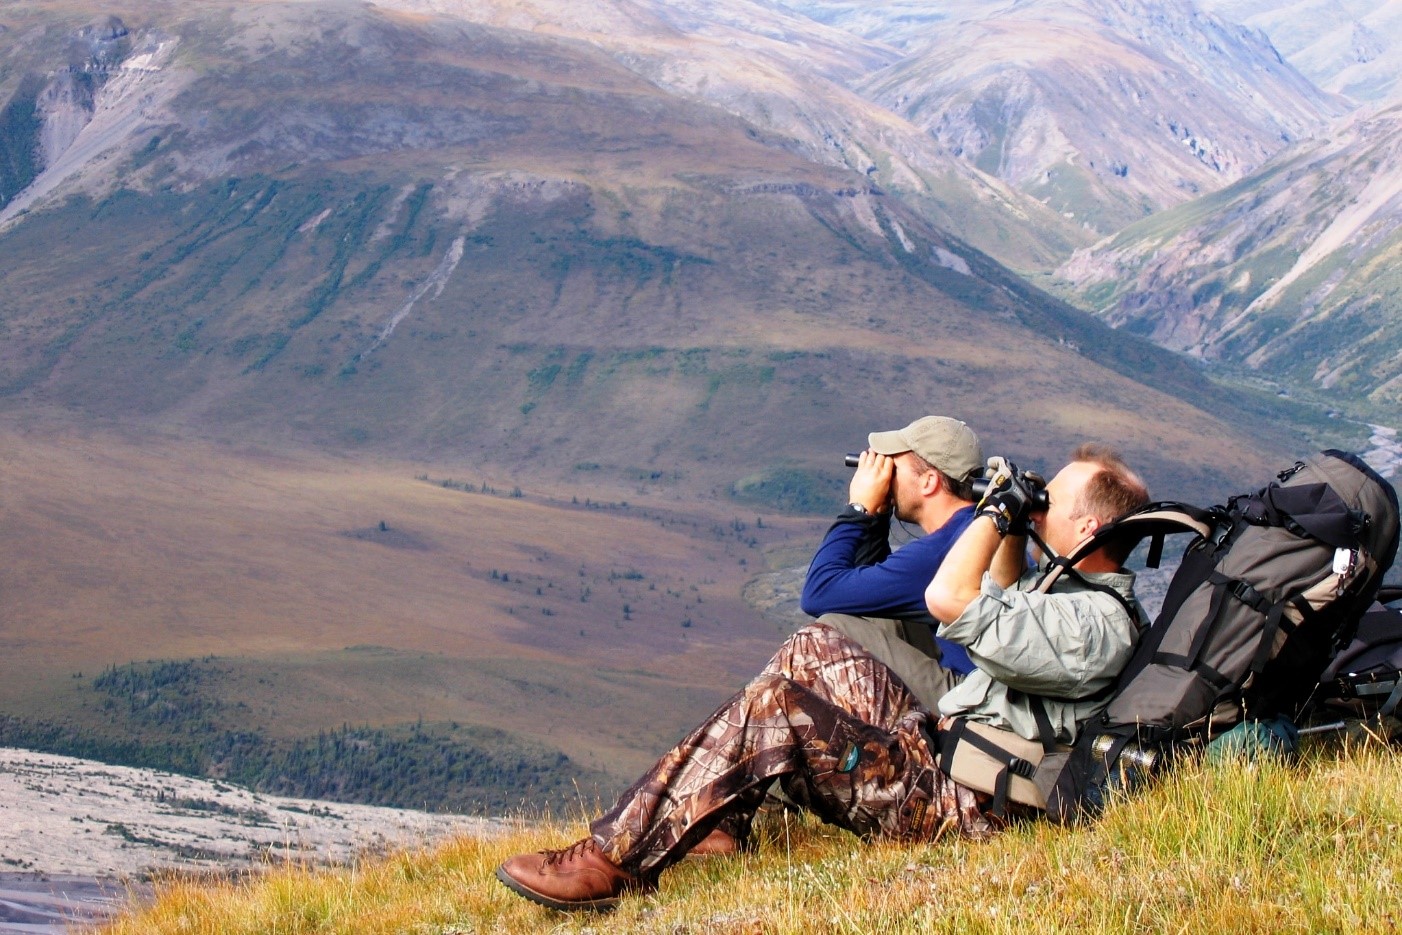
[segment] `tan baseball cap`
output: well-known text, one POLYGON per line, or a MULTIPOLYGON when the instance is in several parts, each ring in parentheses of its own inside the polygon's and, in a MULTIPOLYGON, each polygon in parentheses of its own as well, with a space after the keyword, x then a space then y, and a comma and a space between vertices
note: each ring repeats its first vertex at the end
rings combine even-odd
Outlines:
POLYGON ((947 417, 926 416, 899 430, 871 433, 868 438, 869 448, 876 453, 891 456, 911 451, 957 481, 967 480, 982 473, 985 463, 980 443, 972 429, 961 421, 947 417))

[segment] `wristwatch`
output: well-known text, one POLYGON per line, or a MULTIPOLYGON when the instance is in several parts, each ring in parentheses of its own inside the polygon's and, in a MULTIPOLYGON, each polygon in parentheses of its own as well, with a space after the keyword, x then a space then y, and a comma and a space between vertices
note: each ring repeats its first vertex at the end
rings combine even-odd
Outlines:
POLYGON ((848 510, 864 515, 870 515, 870 511, 862 504, 856 502, 852 502, 847 505, 848 510))
POLYGON ((977 516, 987 516, 994 522, 996 530, 1000 538, 1006 538, 1010 532, 1012 524, 1006 509, 994 504, 990 504, 978 513, 977 516))

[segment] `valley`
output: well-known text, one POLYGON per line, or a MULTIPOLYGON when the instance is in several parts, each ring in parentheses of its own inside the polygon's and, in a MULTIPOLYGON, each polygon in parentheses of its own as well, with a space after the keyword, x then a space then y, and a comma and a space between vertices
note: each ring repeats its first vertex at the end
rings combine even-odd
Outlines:
POLYGON ((732 0, 723 3, 407 0, 380 3, 18 0, 0 11, 0 743, 210 776, 274 793, 482 814, 530 812, 604 799, 756 670, 794 625, 801 572, 846 489, 840 455, 928 411, 965 418, 995 452, 1045 472, 1083 438, 1114 442, 1160 497, 1214 504, 1316 447, 1395 452, 1394 112, 1361 113, 1322 77, 1312 85, 1260 34, 1190 3, 958 3, 732 0))
POLYGON ((640 489, 627 501, 599 502, 482 473, 468 490, 425 479, 429 465, 358 461, 165 437, 128 438, 98 431, 53 435, 10 426, 0 445, 0 538, 15 545, 0 575, 5 656, 0 665, 0 700, 9 744, 19 735, 67 739, 65 750, 214 775, 239 763, 236 750, 210 745, 231 731, 279 744, 338 730, 409 725, 455 738, 472 760, 498 756, 506 773, 471 793, 446 787, 451 771, 421 797, 476 812, 542 806, 589 790, 610 788, 741 683, 784 636, 782 617, 767 620, 740 600, 741 586, 772 559, 796 562, 819 528, 813 521, 735 512, 722 519, 680 512, 640 489))

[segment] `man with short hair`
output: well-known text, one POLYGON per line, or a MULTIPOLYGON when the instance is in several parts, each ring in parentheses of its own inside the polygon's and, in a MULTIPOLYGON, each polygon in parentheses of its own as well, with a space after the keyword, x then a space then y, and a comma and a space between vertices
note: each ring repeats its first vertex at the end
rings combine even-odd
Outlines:
MULTIPOLYGON (((801 610, 855 642, 892 670, 923 706, 933 710, 941 697, 974 667, 961 645, 935 638, 936 621, 926 607, 924 591, 946 553, 973 517, 972 480, 983 472, 984 458, 977 434, 961 420, 931 414, 896 430, 870 433, 849 484, 849 502, 826 533, 810 564, 800 601, 801 610), (889 541, 891 519, 917 526, 923 534, 893 551, 889 541)), ((747 846, 753 813, 737 810, 690 852, 697 855, 720 856, 732 854, 747 846)))
MULTIPOLYGON (((827 821, 866 837, 928 841, 948 832, 981 837, 1001 826, 987 791, 962 786, 940 770, 930 736, 932 715, 888 667, 860 645, 819 621, 794 633, 759 675, 663 757, 590 827, 591 835, 565 849, 512 857, 497 870, 498 879, 527 899, 561 910, 611 908, 624 893, 651 891, 663 869, 680 859, 730 814, 752 813, 776 778, 789 796, 827 821)), ((1059 701, 1046 706, 1059 738, 1071 743, 1080 725, 1105 703, 1093 700, 1129 660, 1143 616, 1132 599, 1132 577, 1103 546, 1082 560, 1046 594, 1014 590, 1024 566, 1022 534, 1029 523, 1048 547, 1064 554, 1099 527, 1149 499, 1141 481, 1108 449, 1084 448, 1047 486, 1047 506, 1039 505, 1034 484, 1002 459, 993 459, 994 475, 973 519, 947 556, 926 593, 931 612, 942 621, 941 635, 965 646, 977 668, 939 701, 941 731, 956 716, 1007 727, 1030 740, 1039 736, 1022 701, 1033 691, 1059 701)))
POLYGON ((1026 535, 1030 528, 1053 556, 1068 555, 1097 529, 1148 502, 1147 487, 1119 456, 1106 447, 1087 444, 1076 448, 1069 463, 1046 486, 1047 508, 1038 510, 1014 466, 993 458, 994 476, 974 520, 936 573, 925 595, 932 614, 945 622, 938 634, 966 647, 976 668, 941 699, 936 710, 945 717, 959 716, 1013 731, 1026 739, 1041 739, 1036 707, 1043 708, 1058 743, 1073 743, 1080 724, 1105 706, 1104 692, 1127 662, 1146 619, 1133 596, 1133 574, 1121 568, 1133 543, 1111 539, 1077 563, 1048 594, 1034 590, 1042 572, 1025 569, 1026 535))

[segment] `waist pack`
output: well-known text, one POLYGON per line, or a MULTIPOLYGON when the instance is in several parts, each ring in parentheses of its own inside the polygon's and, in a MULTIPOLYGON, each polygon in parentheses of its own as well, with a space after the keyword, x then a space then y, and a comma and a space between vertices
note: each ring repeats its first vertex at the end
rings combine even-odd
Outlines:
POLYGON ((1041 741, 1027 740, 1011 731, 957 717, 951 728, 939 733, 940 768, 955 781, 967 787, 993 795, 993 812, 1003 815, 1009 800, 1044 810, 1057 777, 1066 764, 1073 749, 1070 745, 1052 743, 1049 750, 1041 741))
MULTIPOLYGON (((1354 455, 1330 450, 1296 463, 1266 487, 1207 510, 1175 502, 1156 502, 1102 527, 1073 553, 1056 559, 1038 587, 1048 591, 1061 574, 1075 574, 1074 565, 1112 537, 1150 538, 1148 565, 1157 567, 1166 537, 1180 533, 1191 536, 1162 607, 1113 688, 1103 713, 1084 724, 1068 755, 1043 736, 1039 761, 1031 765, 1006 744, 990 756, 1001 767, 990 782, 972 787, 995 795, 995 810, 1005 798, 1044 808, 1050 818, 1063 822, 1098 813, 1111 789, 1131 789, 1166 766, 1176 753, 1248 718, 1298 713, 1330 659, 1351 638, 1363 612, 1371 603, 1398 548, 1398 500, 1392 486, 1354 455), (1043 800, 1012 778, 1022 775, 1043 800)), ((941 755, 948 773, 961 751, 941 755)))

